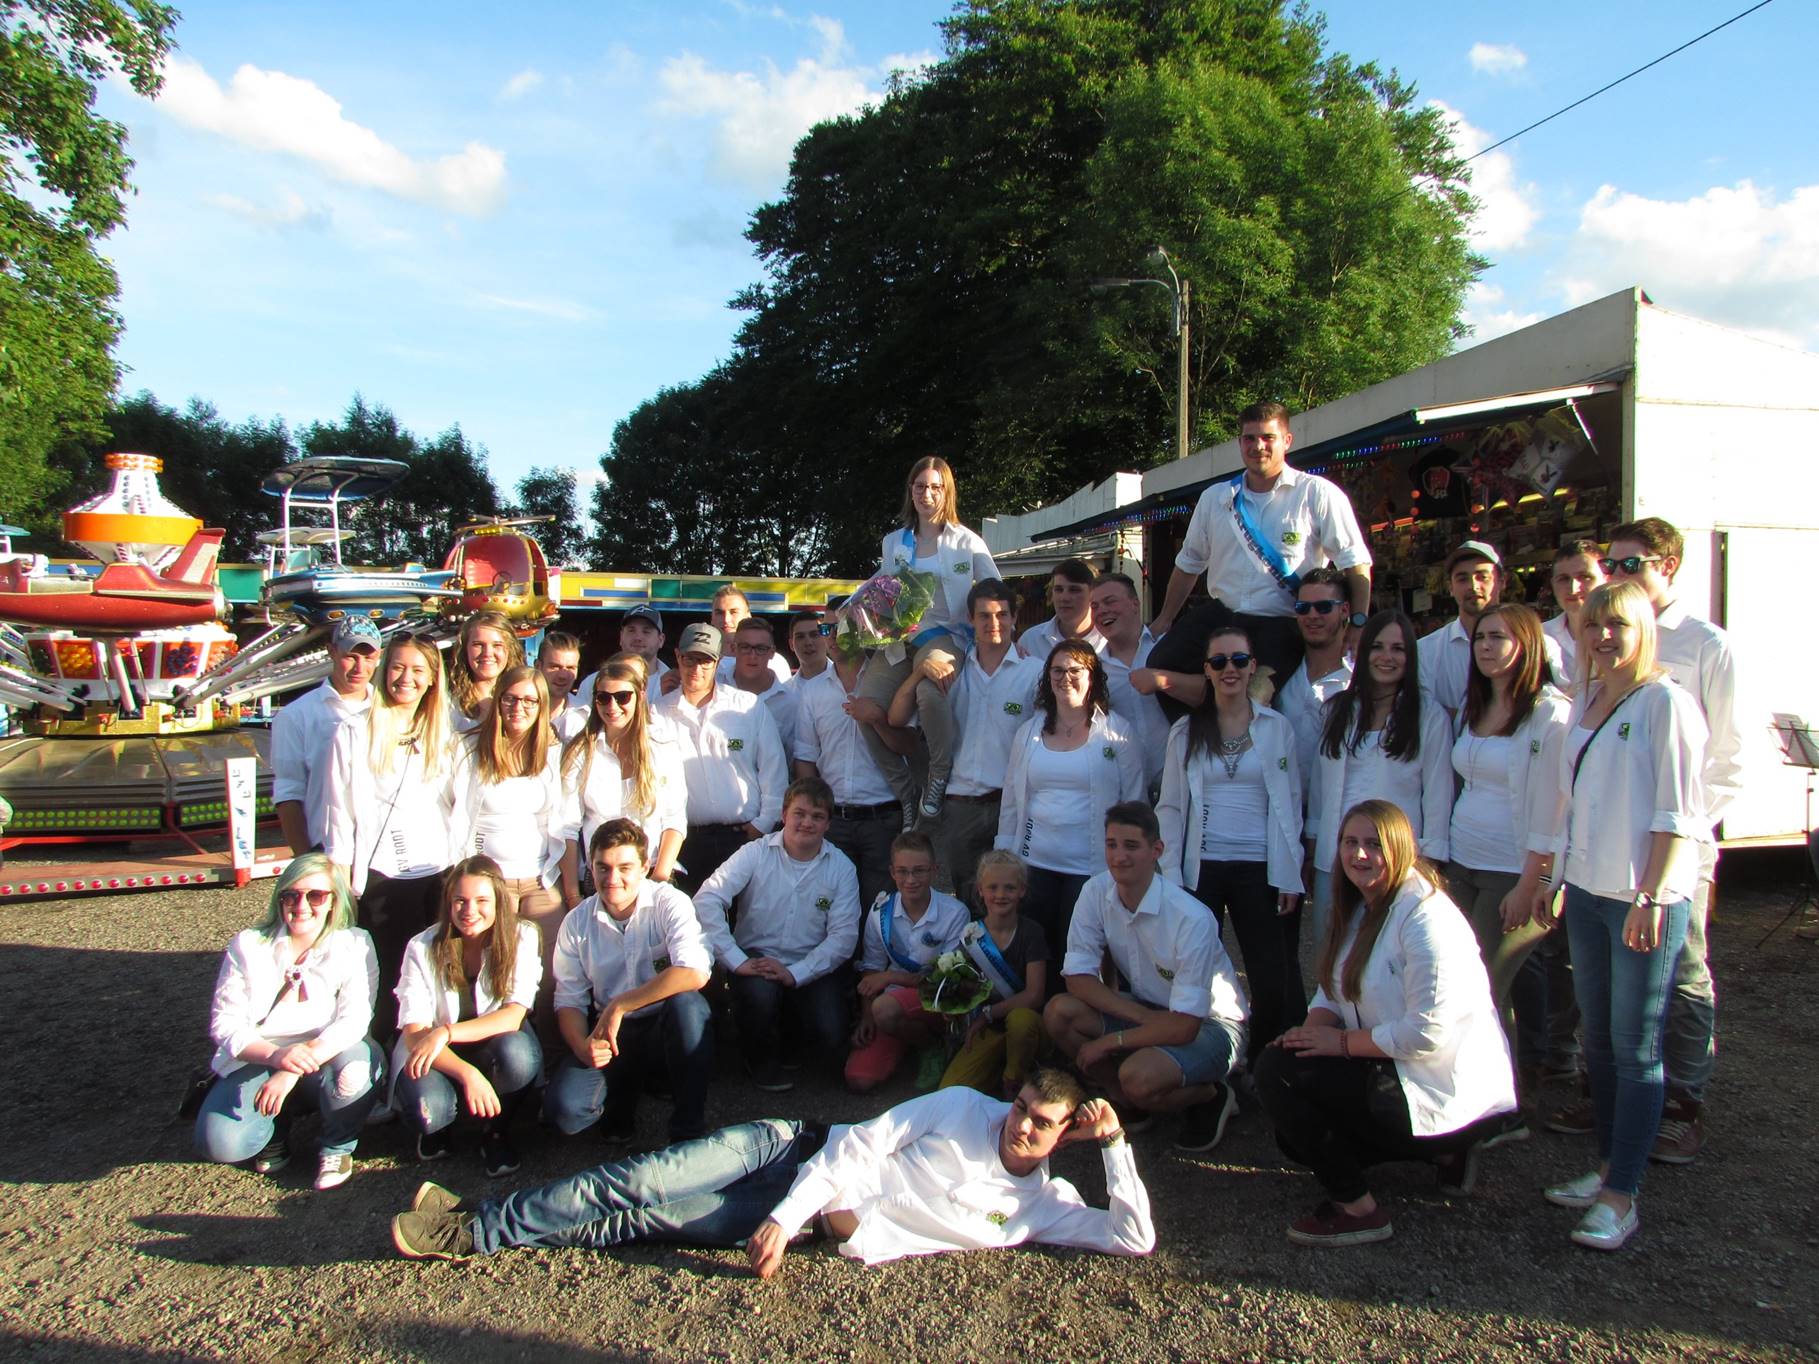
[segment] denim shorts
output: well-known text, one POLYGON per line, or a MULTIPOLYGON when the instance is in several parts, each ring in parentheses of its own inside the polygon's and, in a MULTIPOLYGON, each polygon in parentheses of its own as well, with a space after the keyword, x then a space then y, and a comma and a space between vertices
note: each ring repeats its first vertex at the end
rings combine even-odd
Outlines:
MULTIPOLYGON (((1154 1048, 1171 1058, 1182 1072, 1184 1085, 1220 1084, 1226 1080, 1243 1054, 1244 1042, 1244 1026, 1217 1018, 1204 1019, 1194 1040, 1186 1044, 1154 1048)), ((1127 1020, 1101 1012, 1105 1035, 1134 1026, 1127 1020)))

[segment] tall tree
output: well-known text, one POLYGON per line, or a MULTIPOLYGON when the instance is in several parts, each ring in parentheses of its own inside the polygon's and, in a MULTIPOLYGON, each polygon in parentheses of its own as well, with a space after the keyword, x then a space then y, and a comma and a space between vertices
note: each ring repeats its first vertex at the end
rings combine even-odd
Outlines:
POLYGON ((574 473, 567 469, 534 467, 516 484, 516 504, 507 510, 513 515, 526 517, 549 516, 552 520, 531 528, 551 566, 557 566, 579 561, 588 539, 581 520, 574 473))
POLYGON ((47 526, 47 499, 58 484, 46 458, 60 442, 98 438, 119 374, 111 353, 122 324, 113 306, 118 294, 117 276, 96 245, 123 221, 132 163, 126 153, 127 129, 93 113, 97 85, 116 66, 139 94, 151 96, 161 87, 161 66, 177 16, 175 9, 147 0, 0 0, 0 516, 47 526))

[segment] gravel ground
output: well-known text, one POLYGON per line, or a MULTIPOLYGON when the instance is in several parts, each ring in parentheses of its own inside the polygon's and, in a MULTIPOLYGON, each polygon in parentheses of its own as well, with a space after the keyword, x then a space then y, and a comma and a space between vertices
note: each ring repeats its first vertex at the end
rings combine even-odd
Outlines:
MULTIPOLYGON (((1798 865, 1773 852, 1727 858, 1722 921, 1714 928, 1724 1050, 1710 1112, 1708 1149, 1691 1168, 1650 1170, 1641 1237, 1628 1252, 1604 1257, 1568 1244, 1574 1215, 1541 1202, 1543 1182, 1587 1167, 1589 1141, 1546 1135, 1489 1153, 1475 1197, 1443 1199, 1425 1167, 1386 1167, 1375 1186, 1395 1214, 1396 1238, 1383 1245, 1320 1253, 1290 1246, 1282 1228, 1317 1197, 1310 1178, 1285 1166, 1256 1113, 1243 1113, 1212 1158, 1176 1157, 1166 1123, 1135 1139, 1159 1225, 1160 1250, 1141 1262, 1036 1250, 939 1256, 868 1270, 822 1248, 791 1255, 779 1280, 759 1284, 735 1254, 638 1248, 620 1254, 521 1250, 464 1266, 403 1262, 389 1249, 388 1224, 423 1176, 399 1126, 368 1130, 349 1186, 317 1196, 301 1160, 275 1179, 194 1163, 172 1104, 188 1067, 203 1055, 206 1004, 221 945, 259 912, 264 888, 81 899, 0 908, 0 997, 6 1001, 0 1134, 0 1353, 12 1360, 215 1359, 830 1359, 1613 1360, 1819 1359, 1819 1217, 1809 1140, 1815 1121, 1816 947, 1785 930, 1756 946, 1784 912, 1798 865)), ((777 1113, 857 1119, 881 1105, 808 1084, 783 1097, 759 1093, 723 1062, 709 1113, 715 1123, 777 1113)), ((530 1185, 598 1158, 595 1139, 525 1139, 525 1167, 509 1182, 530 1185)), ((1065 1151, 1055 1165, 1092 1199, 1104 1198, 1096 1153, 1065 1151)), ((435 1176, 468 1194, 488 1186, 474 1153, 461 1150, 435 1176)), ((640 1136, 658 1141, 662 1113, 646 1107, 640 1136)))

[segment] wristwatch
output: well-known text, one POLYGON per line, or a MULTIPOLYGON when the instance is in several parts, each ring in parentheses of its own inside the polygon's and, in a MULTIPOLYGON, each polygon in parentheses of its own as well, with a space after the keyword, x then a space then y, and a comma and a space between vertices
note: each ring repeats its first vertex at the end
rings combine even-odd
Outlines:
POLYGON ((1367 622, 1369 618, 1365 612, 1359 611, 1353 611, 1347 620, 1351 627, 1358 628, 1362 628, 1367 622))

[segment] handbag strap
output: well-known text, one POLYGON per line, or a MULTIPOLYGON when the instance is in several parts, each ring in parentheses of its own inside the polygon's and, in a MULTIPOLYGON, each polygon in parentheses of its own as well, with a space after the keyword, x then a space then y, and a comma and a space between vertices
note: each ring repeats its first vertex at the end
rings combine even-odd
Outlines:
POLYGON ((1630 698, 1640 691, 1643 684, 1639 684, 1619 698, 1604 718, 1593 730, 1590 736, 1574 758, 1569 793, 1576 790, 1576 785, 1581 768, 1593 744, 1598 736, 1630 698))

